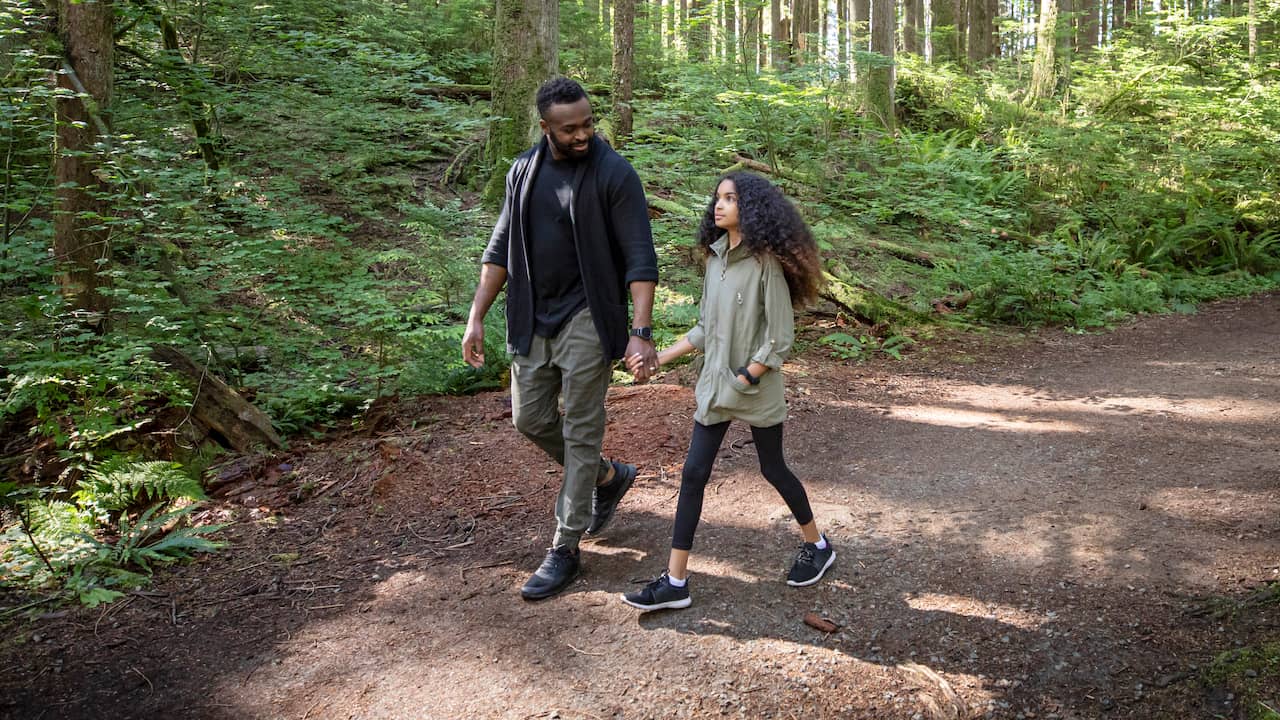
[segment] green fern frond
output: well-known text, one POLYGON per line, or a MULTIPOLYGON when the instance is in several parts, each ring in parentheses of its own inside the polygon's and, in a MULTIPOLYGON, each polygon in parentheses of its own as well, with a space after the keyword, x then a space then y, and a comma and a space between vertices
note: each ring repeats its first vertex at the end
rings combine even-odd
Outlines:
POLYGON ((101 521, 106 521, 110 515, 124 509, 139 500, 159 502, 180 499, 203 500, 205 496, 201 483, 185 471, 179 463, 159 461, 140 462, 124 460, 106 462, 90 471, 79 483, 75 496, 81 505, 92 510, 101 521))

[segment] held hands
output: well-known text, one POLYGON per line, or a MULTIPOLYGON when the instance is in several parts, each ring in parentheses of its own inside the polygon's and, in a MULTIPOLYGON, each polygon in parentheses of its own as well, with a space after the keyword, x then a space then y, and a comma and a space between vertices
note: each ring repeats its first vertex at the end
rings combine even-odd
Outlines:
POLYGON ((646 383, 658 369, 661 363, 652 343, 634 336, 629 341, 624 358, 627 366, 628 371, 632 373, 638 383, 646 383))

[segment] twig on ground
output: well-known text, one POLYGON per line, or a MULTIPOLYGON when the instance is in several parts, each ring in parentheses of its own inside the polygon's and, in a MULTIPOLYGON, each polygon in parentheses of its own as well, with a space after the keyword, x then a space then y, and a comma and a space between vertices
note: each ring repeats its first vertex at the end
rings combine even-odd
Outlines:
POLYGON ((581 654, 591 656, 604 656, 606 653, 599 653, 586 651, 578 648, 571 644, 566 644, 569 648, 581 654))
POLYGON ((149 694, 154 694, 154 686, 147 676, 135 667, 131 666, 130 665, 129 669, 137 674, 146 682, 149 687, 149 694))
POLYGON ((508 560, 506 561, 496 562, 478 565, 467 566, 460 569, 460 579, 465 581, 465 574, 468 570, 479 569, 484 569, 513 564, 513 560, 508 560))

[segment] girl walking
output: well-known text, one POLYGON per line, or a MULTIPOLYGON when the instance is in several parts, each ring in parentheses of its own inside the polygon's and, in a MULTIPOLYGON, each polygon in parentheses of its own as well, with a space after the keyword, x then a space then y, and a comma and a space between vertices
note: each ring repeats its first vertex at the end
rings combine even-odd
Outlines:
MULTIPOLYGON (((720 180, 699 228, 699 243, 707 258, 699 322, 682 339, 657 355, 661 365, 696 350, 704 351, 704 363, 694 392, 697 404, 690 447, 684 465, 667 570, 643 589, 621 596, 626 603, 645 611, 690 606, 687 564, 713 463, 732 419, 749 424, 763 475, 781 495, 799 525, 804 541, 788 574, 788 585, 805 586, 816 583, 835 560, 834 548, 818 530, 804 489, 783 458, 783 423, 786 413, 781 367, 794 338, 793 309, 815 298, 821 276, 816 243, 796 209, 771 182, 750 173, 731 173, 720 180)), ((642 360, 637 356, 627 359, 634 372, 642 360)))

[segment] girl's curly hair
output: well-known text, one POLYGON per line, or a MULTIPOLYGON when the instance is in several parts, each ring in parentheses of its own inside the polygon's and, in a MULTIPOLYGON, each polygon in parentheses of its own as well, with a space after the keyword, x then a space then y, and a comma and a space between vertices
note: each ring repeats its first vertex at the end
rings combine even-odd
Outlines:
MULTIPOLYGON (((799 309, 816 298, 822 281, 822 273, 817 247, 810 230, 794 206, 777 187, 763 177, 748 172, 733 172, 716 180, 715 189, 725 180, 733 181, 737 196, 739 227, 743 242, 754 255, 769 253, 778 260, 783 269, 793 306, 799 309)), ((714 189, 699 228, 698 241, 705 254, 711 254, 710 247, 725 231, 715 225, 714 216, 716 198, 714 189)))

